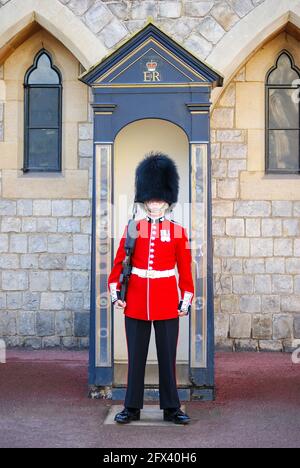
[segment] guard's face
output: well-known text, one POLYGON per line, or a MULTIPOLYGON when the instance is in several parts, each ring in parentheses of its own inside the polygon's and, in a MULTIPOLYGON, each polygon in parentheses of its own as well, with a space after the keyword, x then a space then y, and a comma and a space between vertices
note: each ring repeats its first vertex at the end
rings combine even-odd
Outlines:
POLYGON ((166 210, 166 209, 168 205, 164 200, 154 199, 148 200, 150 201, 145 202, 146 209, 150 212, 158 215, 166 210))

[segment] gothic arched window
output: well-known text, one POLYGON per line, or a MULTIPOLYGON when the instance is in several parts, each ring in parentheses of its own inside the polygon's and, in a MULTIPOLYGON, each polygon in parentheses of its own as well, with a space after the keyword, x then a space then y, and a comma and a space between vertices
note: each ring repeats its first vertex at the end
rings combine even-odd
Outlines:
POLYGON ((26 72, 24 82, 25 93, 24 100, 25 109, 24 110, 24 162, 23 171, 46 172, 56 172, 61 171, 61 153, 62 91, 62 84, 61 75, 58 69, 53 65, 51 56, 44 48, 36 55, 32 67, 26 72))
POLYGON ((292 56, 285 50, 280 53, 275 65, 268 73, 266 79, 266 172, 271 173, 299 173, 300 169, 300 122, 299 101, 300 71, 294 64, 292 56))

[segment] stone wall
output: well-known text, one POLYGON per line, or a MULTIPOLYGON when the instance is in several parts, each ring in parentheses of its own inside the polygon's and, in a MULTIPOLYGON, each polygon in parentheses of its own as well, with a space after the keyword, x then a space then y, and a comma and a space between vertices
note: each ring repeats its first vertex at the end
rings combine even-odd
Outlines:
POLYGON ((25 41, 2 65, 0 77, 0 123, 4 129, 4 136, 0 142, 1 168, 0 231, 0 334, 9 346, 22 346, 35 348, 61 346, 69 348, 88 347, 90 297, 89 293, 90 283, 91 202, 93 145, 92 136, 92 114, 90 110, 88 88, 78 81, 79 63, 58 41, 45 31, 41 30, 25 41), (40 50, 41 44, 52 54, 54 64, 59 68, 63 78, 63 120, 62 124, 63 140, 63 170, 61 174, 23 174, 21 170, 23 151, 23 80, 25 72, 32 64, 35 54, 40 50))
POLYGON ((264 83, 266 74, 273 65, 280 50, 287 49, 293 54, 296 64, 300 65, 299 42, 290 36, 282 33, 259 50, 237 74, 224 92, 212 115, 213 224, 215 292, 216 332, 218 346, 233 349, 287 350, 299 345, 300 332, 300 200, 300 181, 298 176, 278 176, 266 175, 264 171, 264 83))
MULTIPOLYGON (((12 53, 0 68, 0 333, 9 345, 28 346, 37 348, 60 345, 68 347, 88 345, 90 259, 92 148, 92 113, 88 104, 91 97, 84 85, 77 80, 80 70, 78 61, 59 40, 64 41, 58 26, 57 41, 46 31, 13 43, 12 53), (54 54, 54 62, 64 73, 63 178, 28 177, 21 173, 23 150, 23 99, 22 78, 42 43, 54 54)), ((292 51, 299 67, 299 42, 283 33, 267 47, 260 48, 229 84, 216 104, 212 118, 213 222, 216 329, 217 345, 229 349, 289 350, 300 337, 300 248, 299 241, 300 187, 299 178, 278 181, 264 176, 264 78, 266 70, 272 66, 277 52, 284 47, 292 51)), ((102 54, 103 45, 109 53, 143 26, 148 16, 152 16, 156 24, 204 61, 228 33, 255 8, 267 0, 58 0, 52 1, 76 18, 79 24, 87 27, 102 54)), ((0 0, 0 23, 1 9, 14 0, 0 0)))
POLYGON ((187 48, 203 59, 207 57, 216 44, 237 22, 265 0, 167 0, 74 0, 59 0, 78 16, 88 27, 105 45, 109 49, 116 46, 119 42, 126 38, 128 34, 134 32, 143 27, 148 16, 152 16, 157 25, 163 27, 164 31, 179 41, 187 48))

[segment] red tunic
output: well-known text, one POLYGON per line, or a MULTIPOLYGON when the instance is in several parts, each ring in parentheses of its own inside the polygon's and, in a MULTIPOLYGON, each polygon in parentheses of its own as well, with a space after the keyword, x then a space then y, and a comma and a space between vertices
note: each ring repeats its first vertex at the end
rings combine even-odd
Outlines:
MULTIPOLYGON (((189 303, 193 301, 194 287, 191 268, 191 251, 186 229, 181 225, 164 217, 154 220, 149 217, 137 221, 138 236, 136 240, 135 249, 131 258, 133 267, 151 270, 170 270, 177 266, 179 279, 177 284, 176 276, 157 278, 144 278, 132 273, 129 279, 124 314, 129 317, 144 320, 159 320, 177 318, 179 300, 184 298, 186 293, 191 293, 189 303), (181 294, 179 298, 178 286, 181 294)), ((111 293, 112 286, 120 291, 121 287, 119 279, 125 254, 124 246, 128 225, 126 225, 114 260, 113 267, 108 279, 108 288, 111 293)))

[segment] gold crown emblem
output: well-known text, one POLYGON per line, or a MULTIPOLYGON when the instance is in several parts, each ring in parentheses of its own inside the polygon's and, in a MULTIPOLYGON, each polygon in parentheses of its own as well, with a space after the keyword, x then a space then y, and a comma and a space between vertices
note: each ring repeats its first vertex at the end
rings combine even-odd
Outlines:
POLYGON ((157 62, 156 62, 152 60, 148 62, 147 61, 146 65, 149 72, 152 72, 156 70, 157 66, 157 62))

